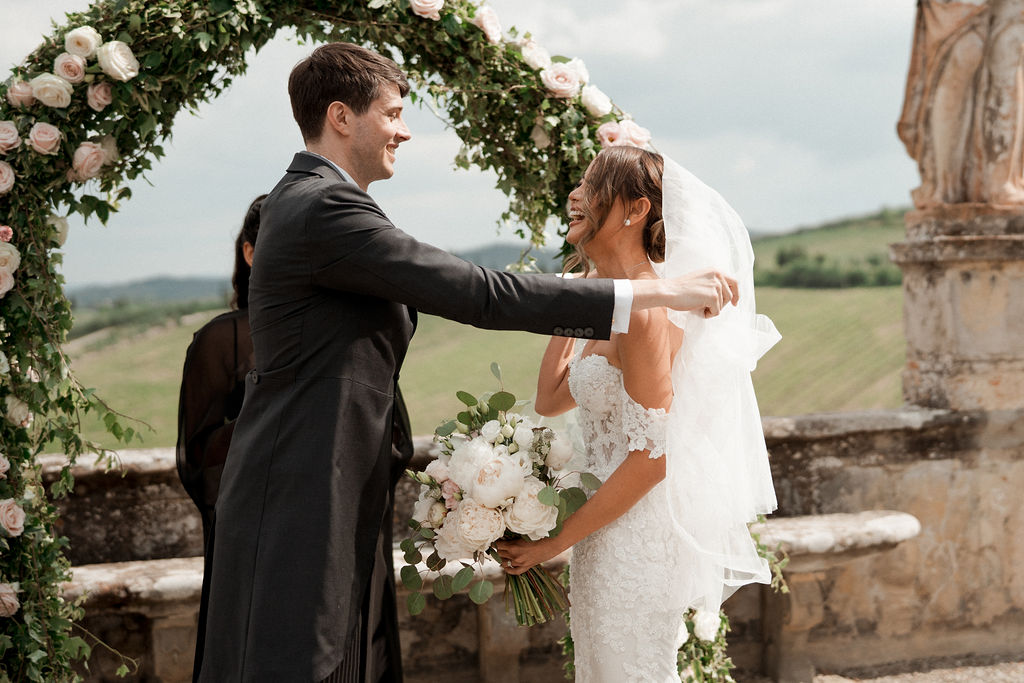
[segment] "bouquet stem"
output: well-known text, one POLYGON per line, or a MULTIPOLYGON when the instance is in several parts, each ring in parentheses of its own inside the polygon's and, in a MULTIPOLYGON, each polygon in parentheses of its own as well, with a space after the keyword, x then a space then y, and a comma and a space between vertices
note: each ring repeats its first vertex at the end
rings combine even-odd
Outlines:
POLYGON ((543 568, 539 564, 521 575, 506 574, 506 580, 504 597, 507 612, 510 606, 514 609, 517 624, 521 626, 530 626, 547 621, 561 615, 568 609, 570 604, 565 588, 543 568))

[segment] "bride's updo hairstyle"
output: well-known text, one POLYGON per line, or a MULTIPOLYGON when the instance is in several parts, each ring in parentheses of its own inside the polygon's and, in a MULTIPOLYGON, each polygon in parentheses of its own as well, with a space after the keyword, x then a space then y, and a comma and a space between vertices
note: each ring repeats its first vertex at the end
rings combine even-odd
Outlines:
POLYGON ((616 200, 626 203, 642 198, 647 198, 651 205, 644 225, 629 226, 633 229, 642 229, 643 244, 648 257, 652 262, 662 263, 665 256, 665 235, 662 214, 662 178, 664 166, 663 156, 634 146, 615 146, 603 149, 591 163, 587 171, 585 191, 581 209, 592 230, 579 240, 575 247, 575 253, 567 259, 563 272, 570 272, 582 265, 584 275, 591 270, 590 261, 586 254, 585 247, 604 223, 616 200))

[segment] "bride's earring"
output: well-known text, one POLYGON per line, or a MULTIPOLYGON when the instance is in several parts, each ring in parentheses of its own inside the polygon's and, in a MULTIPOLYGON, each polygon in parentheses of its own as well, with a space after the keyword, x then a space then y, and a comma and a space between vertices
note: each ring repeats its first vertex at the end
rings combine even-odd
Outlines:
POLYGON ((625 226, 629 226, 631 225, 631 221, 628 217, 627 219, 625 219, 624 224, 625 226))

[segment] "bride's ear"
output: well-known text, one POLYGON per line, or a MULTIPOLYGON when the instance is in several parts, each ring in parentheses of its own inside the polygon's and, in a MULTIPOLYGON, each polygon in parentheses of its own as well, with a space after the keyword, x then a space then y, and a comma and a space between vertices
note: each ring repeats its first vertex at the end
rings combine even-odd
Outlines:
POLYGON ((645 196, 633 201, 628 208, 627 217, 632 225, 637 225, 643 222, 646 218, 651 208, 651 202, 645 196))

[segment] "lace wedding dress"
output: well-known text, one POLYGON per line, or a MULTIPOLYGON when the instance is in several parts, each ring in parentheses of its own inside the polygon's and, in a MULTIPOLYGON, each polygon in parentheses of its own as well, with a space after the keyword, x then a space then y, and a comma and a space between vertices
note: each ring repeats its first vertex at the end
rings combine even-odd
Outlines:
MULTIPOLYGON (((687 636, 683 616, 687 607, 678 583, 687 581, 688 550, 668 521, 668 488, 663 480, 619 518, 574 545, 571 563, 570 597, 571 601, 570 623, 575 650, 576 680, 587 683, 652 683, 679 682, 675 655, 687 636)), ((621 371, 599 355, 580 356, 578 351, 569 368, 569 388, 579 408, 578 417, 586 447, 586 470, 605 481, 632 450, 650 449, 650 457, 661 457, 666 450, 666 410, 646 409, 629 397, 624 387, 621 371)))

